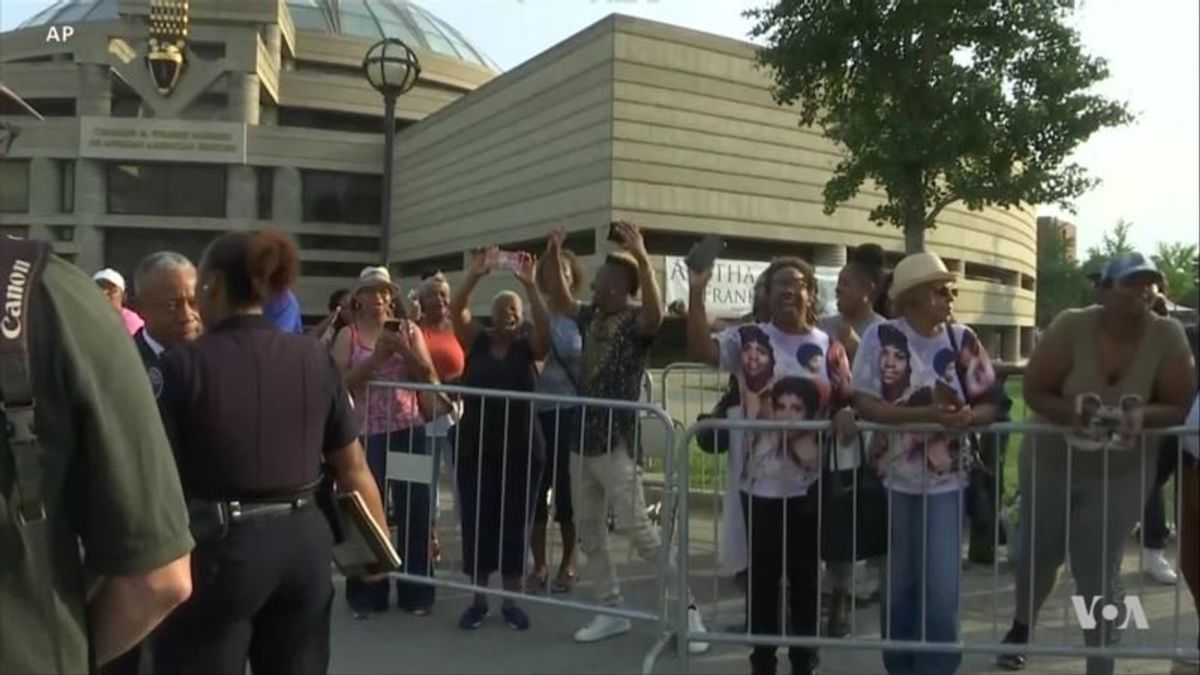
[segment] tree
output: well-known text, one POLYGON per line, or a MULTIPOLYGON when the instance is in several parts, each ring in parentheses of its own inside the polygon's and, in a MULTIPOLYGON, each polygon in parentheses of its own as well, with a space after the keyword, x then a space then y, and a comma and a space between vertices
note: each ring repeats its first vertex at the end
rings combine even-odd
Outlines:
POLYGON ((1101 245, 1089 247, 1085 261, 1082 265, 1082 270, 1085 275, 1098 275, 1108 260, 1120 254, 1133 252, 1135 249, 1130 239, 1130 234, 1133 224, 1120 218, 1115 225, 1111 235, 1107 230, 1103 233, 1101 245))
POLYGON ((1090 285, 1082 269, 1069 256, 1063 233, 1059 232, 1041 242, 1038 249, 1038 284, 1036 298, 1036 324, 1045 328, 1061 311, 1090 303, 1090 285))
POLYGON ((869 178, 884 189, 887 201, 871 211, 870 220, 903 228, 908 252, 924 249, 924 234, 944 208, 959 200, 975 211, 987 206, 1016 207, 1025 204, 1057 204, 1069 211, 1073 199, 1097 184, 1078 164, 1066 161, 1072 151, 1099 129, 1126 124, 1133 119, 1125 105, 1089 92, 1109 75, 1105 61, 1083 52, 1077 31, 1065 23, 1076 3, 1072 0, 778 0, 771 6, 746 12, 756 23, 750 35, 767 39, 758 61, 773 71, 775 100, 782 105, 797 104, 802 126, 819 125, 827 136, 844 147, 845 156, 824 188, 825 213, 855 196, 869 178))
POLYGON ((1174 302, 1192 307, 1197 289, 1197 273, 1200 268, 1200 253, 1196 244, 1159 242, 1156 253, 1152 257, 1166 281, 1168 298, 1174 302))

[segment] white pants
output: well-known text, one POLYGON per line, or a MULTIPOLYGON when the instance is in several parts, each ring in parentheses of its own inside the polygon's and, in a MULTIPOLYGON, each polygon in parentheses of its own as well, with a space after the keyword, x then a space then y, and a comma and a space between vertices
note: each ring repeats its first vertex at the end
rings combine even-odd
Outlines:
POLYGON ((598 601, 604 606, 620 606, 622 601, 616 567, 610 550, 607 521, 610 508, 614 516, 616 532, 629 537, 640 558, 655 565, 661 564, 662 544, 658 529, 651 523, 647 510, 640 470, 626 449, 618 445, 605 455, 587 456, 576 454, 571 455, 572 496, 580 547, 585 557, 583 569, 586 577, 596 583, 598 601))

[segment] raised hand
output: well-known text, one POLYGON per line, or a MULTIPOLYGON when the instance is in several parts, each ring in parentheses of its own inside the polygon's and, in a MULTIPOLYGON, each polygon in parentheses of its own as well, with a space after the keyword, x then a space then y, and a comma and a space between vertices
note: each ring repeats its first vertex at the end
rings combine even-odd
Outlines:
POLYGON ((551 231, 548 237, 546 249, 547 253, 561 252, 566 238, 565 233, 561 230, 556 229, 551 231))
POLYGON ((516 254, 517 260, 512 269, 513 275, 527 288, 535 285, 536 272, 537 261, 535 257, 527 253, 524 252, 516 254))
POLYGON ((468 272, 472 275, 479 277, 485 276, 490 270, 490 260, 495 257, 499 249, 495 246, 479 248, 473 252, 468 272))
POLYGON ((713 267, 701 272, 697 272, 688 268, 688 278, 690 288, 701 290, 706 289, 710 282, 713 274, 713 267))
POLYGON ((618 241, 619 246, 626 251, 638 257, 643 257, 647 255, 644 239, 637 225, 624 221, 617 221, 614 226, 618 241))

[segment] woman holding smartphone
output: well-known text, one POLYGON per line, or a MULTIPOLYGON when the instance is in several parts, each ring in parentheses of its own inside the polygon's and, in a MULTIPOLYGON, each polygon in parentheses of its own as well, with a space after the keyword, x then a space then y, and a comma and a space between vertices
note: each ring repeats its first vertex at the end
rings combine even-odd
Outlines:
MULTIPOLYGON (((400 293, 385 267, 366 267, 362 272, 351 296, 356 321, 338 335, 332 353, 355 403, 355 410, 365 442, 368 461, 382 493, 389 451, 428 455, 424 425, 433 408, 430 398, 402 388, 369 388, 369 381, 436 383, 436 374, 421 330, 408 319, 394 316, 394 302, 400 293)), ((430 541, 432 496, 429 482, 393 482, 391 518, 397 529, 396 547, 403 561, 401 571, 420 576, 432 576, 430 541)), ((347 600, 356 618, 365 619, 372 613, 389 609, 387 580, 371 583, 347 580, 347 600)), ((434 586, 397 581, 397 603, 399 608, 419 616, 427 615, 434 603, 434 586)))

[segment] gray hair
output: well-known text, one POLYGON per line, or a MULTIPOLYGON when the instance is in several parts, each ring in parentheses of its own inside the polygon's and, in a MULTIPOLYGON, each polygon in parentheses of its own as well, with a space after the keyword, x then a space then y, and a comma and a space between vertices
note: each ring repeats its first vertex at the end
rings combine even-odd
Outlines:
POLYGON ((441 271, 421 281, 418 286, 415 292, 418 297, 423 295, 435 288, 443 285, 449 288, 450 284, 446 276, 441 271))
POLYGON ((493 298, 490 306, 494 309, 503 300, 512 300, 515 306, 523 312, 524 306, 524 302, 520 295, 515 292, 507 290, 498 292, 493 298))
POLYGON ((171 251, 160 251, 146 256, 139 264, 135 271, 134 278, 134 295, 140 294, 145 285, 153 275, 162 271, 185 270, 195 270, 194 264, 185 256, 171 251))

